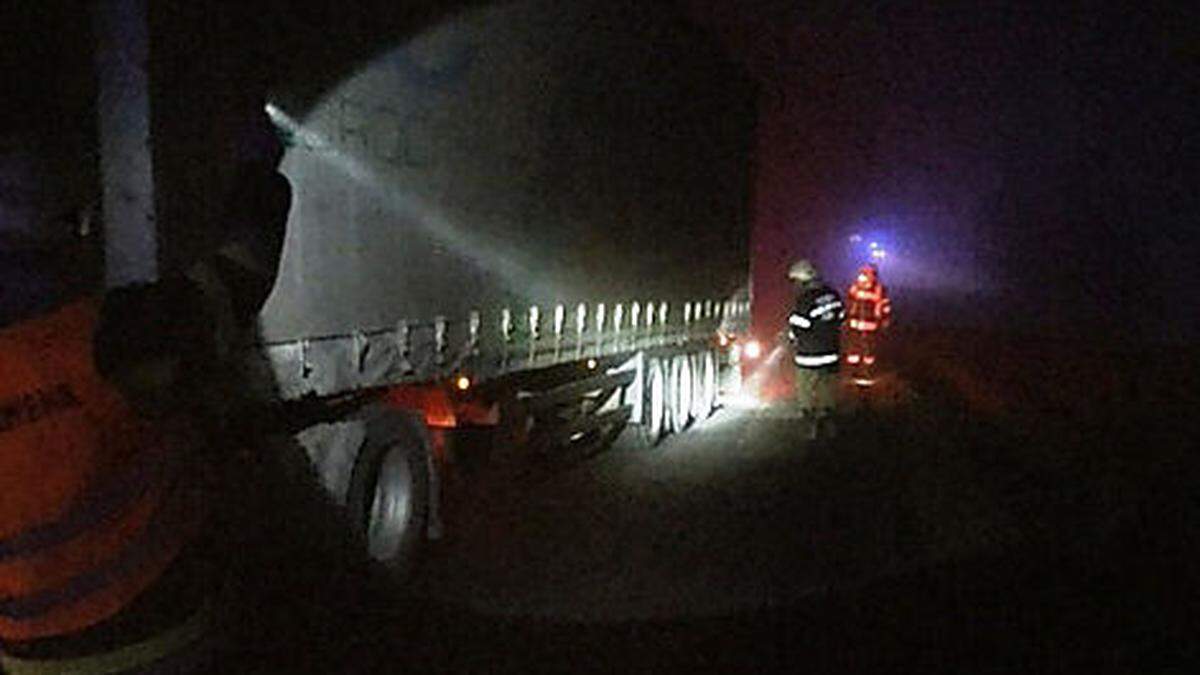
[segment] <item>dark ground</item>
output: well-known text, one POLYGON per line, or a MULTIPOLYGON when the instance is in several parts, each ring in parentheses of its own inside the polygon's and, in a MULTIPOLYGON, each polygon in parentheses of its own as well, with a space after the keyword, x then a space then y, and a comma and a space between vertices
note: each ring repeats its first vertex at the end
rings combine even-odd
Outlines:
MULTIPOLYGON (((1037 358, 1023 350, 1028 341, 972 331, 930 333, 900 327, 886 360, 894 367, 865 405, 848 406, 836 441, 805 442, 790 407, 727 408, 695 430, 648 451, 625 444, 538 484, 497 491, 478 481, 460 498, 451 536, 434 546, 406 591, 398 592, 321 546, 320 516, 284 517, 261 532, 270 562, 248 547, 241 594, 254 608, 241 623, 253 637, 225 662, 228 672, 590 671, 611 672, 926 670, 932 667, 971 672, 1186 672, 1195 655, 1195 502, 1187 498, 1194 473, 1188 422, 1190 356, 1180 351, 1134 362, 1123 348, 1041 341, 1037 358)), ((273 509, 289 502, 276 490, 273 509)))

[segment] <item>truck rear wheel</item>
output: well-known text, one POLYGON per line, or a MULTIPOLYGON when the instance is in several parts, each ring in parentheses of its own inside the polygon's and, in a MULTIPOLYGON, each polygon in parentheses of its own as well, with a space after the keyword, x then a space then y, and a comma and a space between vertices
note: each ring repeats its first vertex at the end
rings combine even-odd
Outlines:
POLYGON ((643 417, 641 428, 643 441, 650 446, 656 445, 664 437, 667 418, 667 389, 666 378, 662 362, 658 359, 647 359, 646 364, 643 409, 643 417))
POLYGON ((347 503, 371 559, 400 574, 407 573, 414 565, 426 532, 429 514, 431 440, 422 420, 412 413, 392 410, 369 421, 365 439, 352 471, 347 503))
POLYGON ((693 414, 697 421, 704 420, 710 416, 716 405, 717 389, 716 357, 710 349, 696 354, 694 376, 694 397, 693 414))
POLYGON ((693 395, 691 358, 687 355, 681 355, 674 358, 672 364, 672 376, 671 417, 673 430, 677 433, 684 431, 690 422, 692 414, 693 395))

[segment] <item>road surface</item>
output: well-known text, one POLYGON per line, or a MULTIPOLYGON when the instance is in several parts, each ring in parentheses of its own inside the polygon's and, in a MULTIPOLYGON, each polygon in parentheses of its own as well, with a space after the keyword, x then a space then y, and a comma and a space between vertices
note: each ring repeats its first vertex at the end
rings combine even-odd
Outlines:
POLYGON ((731 403, 687 432, 648 449, 627 436, 609 452, 496 499, 494 486, 478 485, 465 508, 457 508, 450 538, 434 548, 417 585, 428 598, 485 613, 599 621, 724 615, 735 611, 792 605, 812 592, 832 586, 862 583, 918 565, 1014 542, 1021 530, 1008 508, 992 496, 994 488, 963 440, 930 402, 913 395, 904 381, 893 375, 862 393, 875 409, 847 413, 836 438, 811 440, 795 406, 787 401, 770 404, 731 403), (926 435, 940 428, 941 439, 926 435))
POLYGON ((1054 386, 1042 398, 988 373, 990 350, 958 347, 959 360, 948 360, 935 339, 913 340, 873 389, 846 388, 838 436, 811 442, 788 402, 765 405, 732 401, 693 429, 648 449, 627 436, 603 454, 520 483, 490 484, 486 475, 461 484, 446 539, 434 545, 405 589, 363 584, 351 568, 296 548, 291 565, 272 568, 279 593, 262 597, 260 622, 285 611, 287 618, 260 652, 267 663, 283 654, 294 671, 396 672, 406 669, 527 672, 529 668, 597 672, 786 669, 818 664, 840 672, 865 666, 907 669, 923 663, 1006 664, 1017 670, 1109 666, 1146 671, 1148 654, 1168 665, 1189 645, 1186 595, 1196 572, 1186 552, 1196 508, 1186 500, 1190 462, 1184 433, 1149 421, 1170 406, 1140 375, 1116 382, 1108 402, 1060 400, 1054 386))

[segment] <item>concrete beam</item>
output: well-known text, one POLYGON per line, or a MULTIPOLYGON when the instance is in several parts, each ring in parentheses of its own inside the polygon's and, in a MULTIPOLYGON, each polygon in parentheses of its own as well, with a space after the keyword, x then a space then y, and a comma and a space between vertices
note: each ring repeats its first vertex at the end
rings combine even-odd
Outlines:
POLYGON ((102 0, 96 4, 94 17, 97 40, 97 63, 100 164, 105 230, 106 286, 111 287, 138 281, 148 281, 158 278, 160 239, 156 220, 153 145, 151 126, 151 79, 149 69, 150 44, 148 18, 148 0, 102 0))

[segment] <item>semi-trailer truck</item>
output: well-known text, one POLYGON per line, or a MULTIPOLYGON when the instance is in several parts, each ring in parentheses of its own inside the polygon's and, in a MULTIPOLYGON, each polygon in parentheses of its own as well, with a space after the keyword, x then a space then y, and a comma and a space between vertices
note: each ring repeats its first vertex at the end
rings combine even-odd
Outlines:
POLYGON ((748 317, 747 207, 755 96, 749 80, 709 37, 674 12, 640 3, 536 1, 491 4, 456 14, 369 57, 335 84, 314 93, 302 73, 273 85, 267 112, 289 144, 281 169, 294 187, 282 273, 261 320, 261 342, 251 359, 258 378, 283 400, 361 397, 374 402, 346 418, 313 425, 298 435, 326 489, 346 509, 374 559, 402 570, 426 538, 443 532, 441 480, 468 459, 461 429, 493 429, 489 453, 509 463, 586 454, 606 446, 628 427, 648 446, 714 412, 728 361, 728 334, 748 317))

